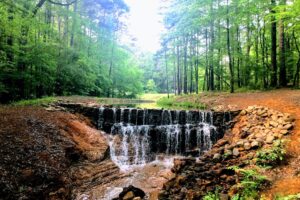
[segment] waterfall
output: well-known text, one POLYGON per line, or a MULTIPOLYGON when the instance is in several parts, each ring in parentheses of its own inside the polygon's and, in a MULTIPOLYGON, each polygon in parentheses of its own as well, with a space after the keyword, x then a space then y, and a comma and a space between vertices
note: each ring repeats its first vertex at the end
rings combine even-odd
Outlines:
POLYGON ((104 108, 102 106, 99 110, 98 127, 108 133, 107 137, 110 148, 111 159, 120 167, 135 165, 142 165, 154 160, 156 154, 177 155, 199 155, 204 152, 209 150, 219 137, 217 129, 214 125, 214 113, 210 111, 187 111, 173 110, 175 111, 165 110, 144 109, 104 108))
POLYGON ((99 109, 98 124, 98 129, 102 129, 103 128, 104 118, 104 113, 103 115, 104 111, 105 108, 104 107, 100 107, 99 109))

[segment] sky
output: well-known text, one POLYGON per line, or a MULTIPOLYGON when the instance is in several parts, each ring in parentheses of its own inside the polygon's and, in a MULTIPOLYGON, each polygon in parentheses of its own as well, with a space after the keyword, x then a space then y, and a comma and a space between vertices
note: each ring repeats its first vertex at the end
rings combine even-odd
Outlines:
POLYGON ((164 31, 164 27, 162 21, 162 16, 159 15, 159 9, 161 0, 124 0, 130 8, 129 18, 125 21, 128 28, 129 35, 136 38, 136 46, 140 49, 145 52, 154 52, 160 48, 160 34, 164 31))

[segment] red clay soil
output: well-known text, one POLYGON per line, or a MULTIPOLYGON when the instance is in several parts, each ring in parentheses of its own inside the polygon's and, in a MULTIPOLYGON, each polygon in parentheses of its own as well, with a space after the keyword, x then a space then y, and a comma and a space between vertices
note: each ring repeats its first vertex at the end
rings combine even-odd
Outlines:
POLYGON ((272 186, 268 190, 263 192, 265 199, 275 199, 276 196, 284 196, 289 195, 296 194, 300 193, 300 90, 293 90, 283 89, 279 90, 264 92, 247 93, 231 94, 225 94, 217 95, 213 97, 204 97, 202 101, 206 103, 210 102, 210 107, 216 107, 220 106, 224 108, 235 109, 243 109, 249 106, 253 105, 257 105, 264 106, 286 113, 290 113, 295 119, 295 125, 292 133, 287 144, 288 163, 280 167, 275 168, 270 174, 272 182, 272 186))
POLYGON ((0 107, 0 199, 72 199, 71 194, 74 189, 73 177, 70 172, 71 168, 87 162, 93 163, 104 159, 108 149, 101 134, 96 130, 90 127, 91 125, 86 118, 63 112, 49 112, 41 108, 33 107, 0 107))

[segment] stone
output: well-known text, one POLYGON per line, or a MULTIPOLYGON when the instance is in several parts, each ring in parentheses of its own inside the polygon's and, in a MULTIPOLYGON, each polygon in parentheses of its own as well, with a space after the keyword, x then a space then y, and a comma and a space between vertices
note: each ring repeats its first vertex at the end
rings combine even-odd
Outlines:
POLYGON ((245 131, 246 132, 242 132, 240 136, 241 139, 243 139, 247 138, 250 134, 249 132, 245 131))
POLYGON ((244 149, 247 150, 251 149, 251 146, 249 142, 246 142, 244 145, 244 149))
POLYGON ((243 116, 247 114, 247 111, 245 110, 243 110, 239 113, 243 116))
POLYGON ((286 124, 283 128, 283 130, 290 130, 293 126, 293 125, 289 123, 290 124, 286 124))
POLYGON ((233 154, 231 150, 225 150, 224 153, 226 156, 231 156, 233 154))
POLYGON ((119 199, 128 200, 130 200, 134 198, 135 197, 139 197, 144 198, 146 194, 145 193, 144 191, 131 185, 130 186, 123 188, 123 190, 119 195, 119 199))
POLYGON ((273 137, 275 136, 269 135, 268 135, 266 139, 266 143, 268 144, 272 144, 275 138, 273 137))
POLYGON ((219 195, 219 199, 222 200, 229 200, 229 195, 227 194, 220 193, 219 195))
POLYGON ((256 140, 251 143, 251 148, 256 148, 260 146, 258 141, 256 140))
POLYGON ((215 155, 214 153, 213 160, 219 160, 221 158, 221 154, 217 153, 215 155))
POLYGON ((244 145, 244 141, 243 140, 239 140, 236 144, 236 146, 241 147, 244 145))
POLYGON ((288 130, 282 130, 281 129, 280 134, 285 135, 289 133, 288 130))
POLYGON ((278 123, 275 121, 270 121, 270 125, 274 127, 278 127, 278 123))
POLYGON ((232 153, 233 153, 234 156, 239 156, 240 153, 239 152, 238 148, 234 148, 232 153))
POLYGON ((122 199, 125 200, 130 200, 134 198, 135 197, 133 192, 131 191, 130 191, 126 193, 122 199))

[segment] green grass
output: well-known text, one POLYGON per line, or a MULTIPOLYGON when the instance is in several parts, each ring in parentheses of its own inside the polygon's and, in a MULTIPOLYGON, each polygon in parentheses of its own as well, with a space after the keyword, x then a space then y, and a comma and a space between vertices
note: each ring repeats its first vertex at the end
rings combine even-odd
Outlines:
POLYGON ((55 97, 43 97, 45 98, 33 99, 27 100, 23 100, 12 103, 13 106, 40 106, 44 104, 48 104, 53 102, 57 100, 55 97))
POLYGON ((186 101, 179 101, 177 97, 171 96, 170 98, 164 97, 160 98, 157 102, 157 105, 161 107, 169 109, 169 108, 176 109, 204 109, 207 107, 203 104, 197 103, 196 102, 186 101))
POLYGON ((300 199, 300 193, 297 193, 299 194, 284 196, 278 196, 274 199, 277 200, 296 200, 300 199))

